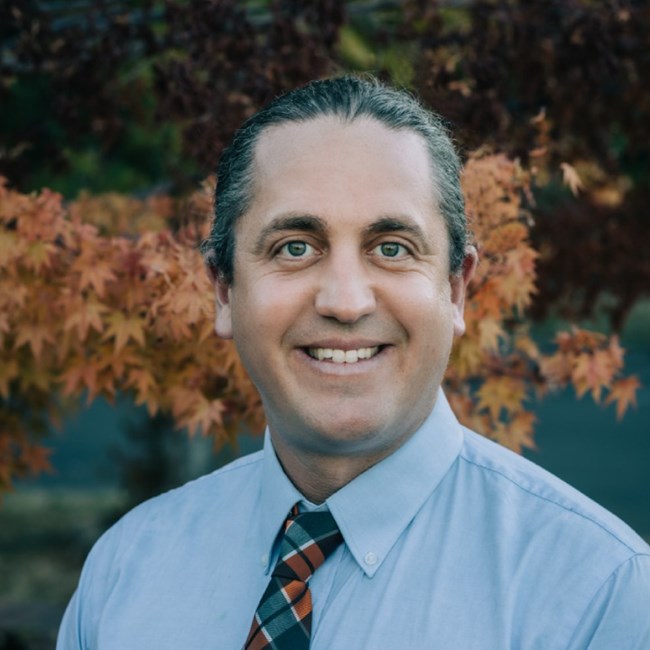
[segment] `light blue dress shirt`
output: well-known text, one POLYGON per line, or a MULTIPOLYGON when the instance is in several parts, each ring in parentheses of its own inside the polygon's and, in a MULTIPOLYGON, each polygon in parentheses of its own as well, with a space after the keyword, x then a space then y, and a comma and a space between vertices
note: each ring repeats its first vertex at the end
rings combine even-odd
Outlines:
MULTIPOLYGON (((433 412, 420 429, 396 452, 355 479, 325 501, 343 533, 344 542, 310 580, 314 610, 311 647, 315 650, 472 650, 576 650, 650 650, 650 548, 621 521, 541 468, 458 425, 441 392, 433 412)), ((240 649, 276 559, 278 531, 294 502, 312 509, 282 471, 267 434, 263 451, 238 460, 216 472, 141 505, 106 532, 91 551, 61 626, 57 649, 174 650, 240 649)))

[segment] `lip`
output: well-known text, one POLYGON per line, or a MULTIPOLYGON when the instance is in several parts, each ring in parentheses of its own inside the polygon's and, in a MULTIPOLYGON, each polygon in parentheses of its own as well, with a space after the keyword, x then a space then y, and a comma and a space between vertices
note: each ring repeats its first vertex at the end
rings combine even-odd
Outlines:
POLYGON ((305 350, 309 348, 322 348, 339 349, 344 351, 375 347, 384 348, 390 345, 384 341, 373 340, 369 339, 355 339, 349 340, 329 339, 325 339, 314 342, 310 342, 304 345, 296 346, 300 349, 305 350))

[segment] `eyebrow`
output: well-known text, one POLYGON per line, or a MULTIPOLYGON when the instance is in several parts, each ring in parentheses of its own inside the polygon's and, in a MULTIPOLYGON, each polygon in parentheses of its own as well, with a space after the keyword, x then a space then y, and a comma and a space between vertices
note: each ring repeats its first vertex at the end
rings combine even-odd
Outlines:
MULTIPOLYGON (((260 255, 263 251, 267 240, 273 233, 294 231, 307 232, 325 236, 329 230, 325 220, 317 216, 309 214, 287 214, 276 217, 262 229, 255 243, 254 252, 260 255)), ((425 251, 430 249, 428 238, 420 226, 407 216, 398 215, 381 217, 363 230, 366 237, 385 233, 397 232, 408 233, 418 240, 425 251)))
POLYGON ((319 234, 323 235, 327 233, 328 229, 326 222, 322 218, 309 214, 287 214, 276 217, 262 229, 256 241, 254 249, 255 253, 259 254, 263 251, 266 241, 270 235, 280 232, 297 231, 319 234))

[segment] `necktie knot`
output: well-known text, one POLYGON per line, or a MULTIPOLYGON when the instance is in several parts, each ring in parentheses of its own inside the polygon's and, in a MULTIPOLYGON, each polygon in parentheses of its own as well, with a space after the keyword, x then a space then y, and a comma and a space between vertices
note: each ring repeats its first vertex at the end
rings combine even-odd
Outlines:
POLYGON ((338 546, 342 540, 342 536, 332 515, 327 511, 316 511, 292 515, 286 520, 284 536, 281 541, 279 558, 272 576, 307 582, 313 573, 338 546))

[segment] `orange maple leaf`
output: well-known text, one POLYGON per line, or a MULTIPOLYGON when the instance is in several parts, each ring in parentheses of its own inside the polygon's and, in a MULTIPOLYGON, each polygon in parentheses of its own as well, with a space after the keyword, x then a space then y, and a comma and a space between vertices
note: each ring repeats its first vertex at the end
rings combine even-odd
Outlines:
POLYGON ((616 402, 616 407, 617 419, 621 419, 630 405, 637 406, 636 391, 642 386, 639 380, 635 375, 630 377, 619 379, 613 383, 609 394, 605 402, 606 405, 616 402))
POLYGON ((454 370, 458 372, 462 377, 466 377, 476 373, 479 369, 483 360, 483 354, 482 354, 477 341, 468 337, 457 339, 451 355, 451 364, 454 370))
POLYGON ((532 449, 536 448, 533 437, 533 428, 537 418, 533 413, 526 411, 522 411, 515 414, 509 425, 510 430, 522 446, 532 449))
POLYGON ((112 269, 109 262, 97 258, 97 251, 92 250, 88 250, 77 258, 72 266, 72 270, 79 274, 79 289, 82 290, 91 287, 100 298, 104 296, 106 283, 117 281, 117 277, 112 269))
POLYGON ((191 329, 185 319, 177 316, 169 318, 165 324, 166 326, 166 330, 170 333, 173 340, 176 341, 189 340, 193 338, 191 329))
POLYGON ((39 360, 42 352, 44 343, 54 343, 52 328, 42 323, 23 323, 18 330, 14 345, 14 349, 18 349, 25 344, 29 344, 35 359, 39 360))
POLYGON ((189 411, 182 421, 183 425, 187 427, 190 434, 195 435, 199 428, 205 436, 214 427, 221 427, 223 422, 222 415, 226 408, 220 399, 207 400, 202 394, 199 399, 195 403, 195 407, 189 411))
POLYGON ((490 278, 479 288, 473 289, 473 285, 470 283, 470 300, 473 308, 481 315, 500 318, 502 310, 503 303, 496 289, 497 282, 495 278, 490 278))
POLYGON ((477 392, 479 400, 478 405, 479 409, 487 409, 495 421, 499 416, 502 408, 509 412, 515 412, 521 409, 522 403, 525 397, 525 386, 523 381, 506 376, 496 377, 492 376, 487 378, 477 392))
POLYGON ((610 341, 608 350, 610 354, 613 363, 617 370, 620 370, 624 364, 624 360, 625 350, 620 346, 619 339, 618 335, 613 335, 610 341))
POLYGON ((134 388, 136 392, 136 405, 146 404, 149 414, 154 415, 158 408, 157 383, 150 370, 143 368, 132 368, 129 372, 128 379, 125 386, 134 388))
POLYGON ((507 304, 517 308, 521 311, 531 303, 532 296, 536 289, 532 278, 521 278, 513 273, 507 273, 496 286, 499 295, 507 304))
POLYGON ((589 389, 595 401, 599 402, 602 393, 602 389, 607 387, 612 380, 614 372, 607 351, 597 350, 592 354, 586 353, 582 353, 577 356, 574 363, 571 377, 575 387, 577 396, 582 397, 589 389))
POLYGON ((25 267, 30 269, 36 273, 41 272, 43 268, 49 268, 52 263, 52 257, 56 251, 56 247, 52 243, 43 241, 36 241, 29 244, 22 258, 22 261, 25 267))
POLYGON ((186 323, 193 324, 203 319, 210 310, 210 306, 213 301, 211 294, 205 291, 201 291, 192 281, 185 281, 178 288, 174 290, 171 302, 171 309, 174 314, 181 315, 186 323))
POLYGON ((112 377, 104 372, 106 367, 106 360, 101 356, 86 357, 83 353, 68 361, 68 365, 61 374, 59 379, 64 384, 62 390, 63 395, 70 395, 87 390, 87 403, 89 403, 103 390, 110 394, 112 387, 111 383, 112 377))
POLYGON ((61 375, 60 379, 63 383, 62 393, 66 396, 88 389, 88 399, 90 402, 90 396, 96 394, 97 371, 96 363, 89 360, 80 359, 74 364, 70 363, 61 375))
POLYGON ((491 318, 484 318, 478 324, 480 348, 492 351, 496 351, 498 347, 500 339, 504 338, 505 334, 502 325, 497 319, 491 318))
POLYGON ((145 320, 139 316, 132 316, 128 317, 120 310, 113 312, 106 317, 106 322, 108 326, 101 340, 107 340, 114 337, 115 345, 115 352, 120 352, 129 340, 134 340, 143 348, 145 344, 145 320))
POLYGON ((64 330, 67 331, 75 327, 80 341, 85 342, 90 327, 101 334, 104 327, 102 316, 109 311, 106 305, 92 299, 87 300, 80 300, 72 306, 72 312, 66 319, 64 323, 64 330))
POLYGON ((514 347, 530 359, 536 361, 540 361, 540 352, 538 347, 534 340, 526 333, 518 333, 515 338, 514 343, 514 347))
POLYGON ((518 413, 508 422, 497 421, 491 424, 490 431, 491 436, 501 444, 511 449, 517 453, 521 453, 523 448, 535 449, 535 445, 533 439, 533 426, 536 419, 533 413, 523 411, 518 413))

